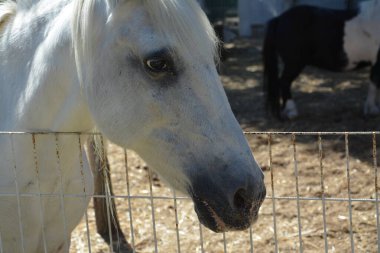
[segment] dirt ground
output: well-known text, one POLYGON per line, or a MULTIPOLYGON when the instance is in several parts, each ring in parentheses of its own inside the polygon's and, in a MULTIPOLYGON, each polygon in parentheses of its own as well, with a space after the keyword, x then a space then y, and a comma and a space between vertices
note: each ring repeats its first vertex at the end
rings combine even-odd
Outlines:
MULTIPOLYGON (((173 192, 153 174, 152 200, 150 193, 148 168, 132 151, 127 151, 127 165, 130 184, 131 207, 127 198, 117 198, 117 207, 121 224, 128 239, 132 243, 130 215, 132 213, 133 242, 138 252, 167 252, 205 252, 209 253, 230 252, 236 253, 256 252, 300 252, 324 252, 342 252, 378 252, 377 233, 379 229, 377 225, 377 213, 375 181, 377 177, 374 167, 373 135, 348 136, 348 144, 344 135, 322 136, 320 143, 317 136, 272 135, 270 145, 267 134, 247 134, 248 139, 255 157, 264 170, 268 197, 261 208, 259 221, 248 231, 236 233, 215 234, 200 226, 190 200, 184 199, 172 200, 173 192), (176 228, 176 217, 178 221, 178 232, 176 228), (352 198, 351 209, 348 199, 352 198), (272 201, 274 195, 276 200, 272 201)), ((347 73, 332 73, 311 68, 307 68, 293 85, 293 94, 299 108, 300 118, 290 122, 282 122, 269 117, 264 110, 264 96, 262 89, 261 40, 241 39, 230 45, 229 58, 221 67, 222 79, 233 110, 245 131, 379 131, 379 118, 363 118, 363 104, 367 91, 369 69, 347 73)), ((88 233, 91 244, 91 253, 109 252, 108 247, 96 233, 92 208, 88 209, 89 231, 84 220, 73 234, 71 252, 88 252, 88 233)), ((113 173, 112 177, 116 196, 128 196, 125 165, 124 151, 110 144, 109 156, 113 173)))

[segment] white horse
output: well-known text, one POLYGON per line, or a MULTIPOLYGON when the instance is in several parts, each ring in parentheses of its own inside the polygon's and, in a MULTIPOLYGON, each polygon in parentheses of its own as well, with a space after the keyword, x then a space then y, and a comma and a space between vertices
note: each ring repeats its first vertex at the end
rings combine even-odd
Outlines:
MULTIPOLYGON (((200 221, 209 228, 217 232, 246 229, 257 219, 258 211, 265 196, 263 175, 230 108, 215 67, 216 39, 212 28, 195 0, 18 0, 17 3, 8 0, 0 5, 0 131, 43 132, 88 132, 97 127, 107 138, 123 147, 135 150, 175 188, 191 196, 200 221)), ((74 134, 58 135, 7 135, 3 133, 0 137, 0 238, 2 252, 69 252, 70 234, 85 213, 89 199, 93 191, 93 177, 82 149, 84 138, 74 134)))

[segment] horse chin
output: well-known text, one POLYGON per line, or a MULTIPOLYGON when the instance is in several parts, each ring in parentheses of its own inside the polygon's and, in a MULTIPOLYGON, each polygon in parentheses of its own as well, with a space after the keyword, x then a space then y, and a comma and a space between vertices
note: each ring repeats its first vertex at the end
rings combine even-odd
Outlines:
POLYGON ((251 225, 257 221, 258 217, 258 210, 251 210, 251 213, 240 214, 232 214, 232 211, 224 210, 219 210, 210 206, 206 201, 194 198, 193 197, 194 204, 194 208, 198 216, 199 221, 206 227, 214 232, 219 233, 223 232, 236 231, 240 231, 248 229, 251 225))

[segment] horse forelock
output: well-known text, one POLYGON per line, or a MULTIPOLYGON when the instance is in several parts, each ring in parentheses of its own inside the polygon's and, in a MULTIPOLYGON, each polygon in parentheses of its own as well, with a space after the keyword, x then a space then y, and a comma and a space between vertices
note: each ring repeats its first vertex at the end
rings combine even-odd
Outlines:
POLYGON ((206 16, 196 1, 192 0, 157 0, 153 1, 149 0, 140 0, 143 4, 149 15, 155 28, 159 31, 166 37, 173 39, 173 33, 174 35, 174 39, 178 42, 175 44, 181 48, 178 49, 184 52, 186 48, 192 52, 198 52, 200 55, 208 57, 211 55, 217 59, 217 51, 216 51, 218 40, 206 16))
MULTIPOLYGON (((155 29, 170 40, 175 40, 179 50, 194 52, 198 52, 199 56, 211 58, 218 60, 217 45, 218 47, 218 40, 212 27, 203 11, 195 0, 104 0, 105 6, 109 7, 109 11, 117 7, 117 4, 127 1, 135 1, 143 6, 150 18, 155 29)), ((95 18, 94 15, 95 0, 77 0, 75 3, 74 15, 72 25, 72 30, 73 46, 76 58, 79 77, 82 83, 85 82, 85 70, 81 69, 83 65, 79 62, 91 62, 91 46, 90 34, 93 29, 91 19, 95 18)))

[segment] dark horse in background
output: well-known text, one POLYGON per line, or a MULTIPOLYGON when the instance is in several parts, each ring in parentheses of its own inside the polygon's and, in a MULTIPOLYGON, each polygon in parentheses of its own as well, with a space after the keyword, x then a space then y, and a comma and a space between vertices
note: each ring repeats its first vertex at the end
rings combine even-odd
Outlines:
MULTIPOLYGON (((266 102, 271 112, 275 115, 284 119, 292 119, 298 116, 298 111, 291 94, 291 85, 306 66, 313 66, 323 69, 337 72, 356 69, 366 63, 378 66, 379 57, 376 58, 380 43, 380 1, 368 1, 362 3, 359 9, 353 10, 337 10, 308 6, 297 6, 268 22, 263 50, 264 70, 264 88, 266 92, 266 102), (283 63, 283 68, 280 74, 279 60, 283 63)), ((364 113, 368 115, 375 115, 380 114, 380 108, 376 103, 376 92, 380 84, 378 76, 379 67, 373 67, 368 96, 364 108, 364 113)))

